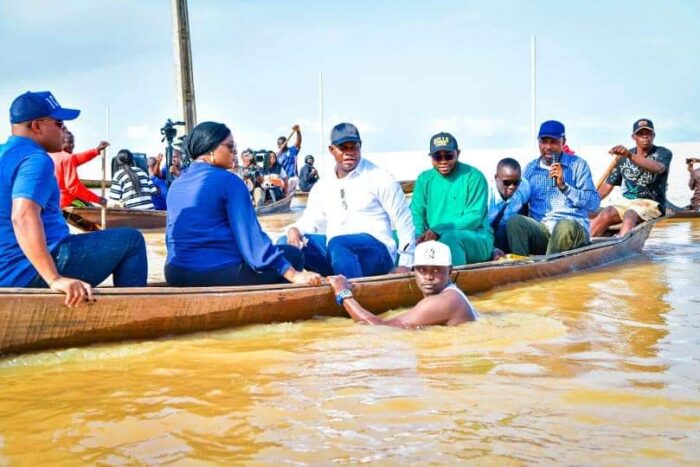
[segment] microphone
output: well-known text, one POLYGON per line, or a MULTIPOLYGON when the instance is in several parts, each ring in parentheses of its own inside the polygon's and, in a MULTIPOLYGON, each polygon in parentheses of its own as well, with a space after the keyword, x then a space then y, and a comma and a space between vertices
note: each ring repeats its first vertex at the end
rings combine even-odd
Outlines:
MULTIPOLYGON (((552 155, 553 159, 553 163, 560 163, 561 155, 561 153, 556 153, 552 155)), ((557 187, 557 181, 556 177, 551 177, 552 183, 552 187, 557 187)))

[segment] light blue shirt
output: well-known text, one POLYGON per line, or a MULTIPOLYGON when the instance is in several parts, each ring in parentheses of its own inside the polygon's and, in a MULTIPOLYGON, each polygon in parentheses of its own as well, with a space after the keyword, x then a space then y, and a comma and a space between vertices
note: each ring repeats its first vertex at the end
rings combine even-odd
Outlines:
POLYGON ((589 232, 589 213, 593 212, 600 207, 600 198, 593 182, 589 166, 585 160, 578 156, 564 153, 561 157, 560 162, 564 171, 564 181, 569 187, 562 192, 559 188, 553 185, 549 173, 549 169, 542 166, 540 157, 532 161, 525 168, 524 176, 529 182, 531 189, 531 193, 529 202, 530 216, 546 225, 551 232, 558 221, 564 219, 573 219, 585 228, 586 232, 589 232))
POLYGON ((489 224, 491 225, 505 204, 506 205, 503 216, 499 222, 498 226, 492 226, 496 230, 500 227, 505 227, 507 220, 518 213, 529 201, 531 189, 528 180, 522 177, 521 182, 516 190, 508 200, 504 199, 498 191, 495 180, 494 182, 492 178, 489 182, 488 217, 489 224))

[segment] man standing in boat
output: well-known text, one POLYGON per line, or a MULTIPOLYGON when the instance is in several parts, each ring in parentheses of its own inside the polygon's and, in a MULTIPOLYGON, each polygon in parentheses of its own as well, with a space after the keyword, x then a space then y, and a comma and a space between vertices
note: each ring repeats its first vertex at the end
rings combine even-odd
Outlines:
POLYGON ((624 183, 623 199, 611 206, 605 207, 591 222, 591 235, 600 236, 612 225, 622 223, 619 234, 623 235, 634 228, 638 223, 659 217, 666 211, 666 193, 668 174, 673 153, 665 148, 654 145, 655 132, 653 122, 648 119, 639 119, 633 125, 632 139, 635 143, 635 148, 629 149, 622 145, 617 145, 608 152, 617 158, 617 162, 605 182, 598 190, 601 199, 607 197, 615 186, 620 186, 624 183))
POLYGON ((70 206, 83 207, 90 205, 92 203, 102 206, 107 206, 108 200, 99 196, 91 191, 80 182, 77 167, 88 162, 98 156, 102 150, 109 146, 108 142, 102 141, 94 148, 81 153, 74 154, 74 135, 66 129, 63 136, 63 143, 61 151, 49 154, 53 161, 54 165, 54 171, 60 190, 60 204, 62 209, 70 206))
POLYGON ((410 211, 404 194, 398 182, 387 172, 361 157, 361 141, 358 129, 350 123, 340 123, 332 129, 329 150, 336 163, 333 175, 319 180, 310 191, 307 206, 301 218, 287 230, 287 242, 302 249, 305 255, 307 269, 323 274, 330 269, 335 273, 351 278, 386 274, 392 271, 397 257, 400 270, 405 270, 413 264, 413 251, 415 246, 414 231, 410 211), (307 242, 303 235, 321 232, 324 223, 326 227, 327 252, 319 251, 314 242, 307 242), (398 238, 398 249, 393 234, 395 228, 398 238))
POLYGON ((483 174, 473 166, 459 162, 460 151, 456 140, 451 134, 442 132, 431 137, 429 154, 434 169, 425 171, 418 176, 415 184, 411 206, 412 216, 418 243, 431 240, 439 240, 449 246, 454 264, 459 265, 486 261, 491 258, 494 240, 493 233, 488 221, 488 184, 483 174))
POLYGON ((70 236, 60 208, 60 193, 54 173, 53 163, 47 152, 59 152, 63 144, 63 121, 78 118, 79 110, 62 108, 50 92, 28 92, 16 98, 11 105, 10 114, 12 136, 0 148, 0 287, 47 287, 66 294, 65 304, 75 306, 92 297, 91 287, 96 286, 112 274, 116 287, 146 286, 147 266, 145 243, 142 235, 135 229, 115 229, 70 236))
POLYGON ((451 249, 445 244, 430 240, 416 246, 414 267, 416 284, 424 296, 412 309, 392 319, 384 320, 362 307, 352 294, 351 285, 344 276, 330 276, 328 280, 336 295, 336 302, 342 305, 354 320, 359 323, 407 328, 414 328, 431 325, 442 325, 453 326, 477 319, 477 314, 466 296, 450 279, 452 268, 451 249))
POLYGON ((530 217, 519 215, 511 217, 507 223, 507 236, 511 252, 518 255, 551 254, 571 250, 590 243, 589 224, 589 214, 595 211, 600 206, 600 198, 593 183, 589 166, 585 160, 573 154, 563 153, 563 146, 565 139, 565 126, 557 121, 552 120, 542 123, 538 135, 540 157, 530 162, 525 169, 524 177, 528 180, 531 190, 529 205, 530 217))
POLYGON ((299 124, 294 124, 292 129, 296 134, 295 144, 290 148, 286 137, 280 136, 277 140, 278 151, 277 156, 278 163, 283 167, 289 178, 287 188, 287 193, 292 193, 295 189, 299 182, 299 179, 297 165, 297 158, 301 147, 302 137, 299 124))

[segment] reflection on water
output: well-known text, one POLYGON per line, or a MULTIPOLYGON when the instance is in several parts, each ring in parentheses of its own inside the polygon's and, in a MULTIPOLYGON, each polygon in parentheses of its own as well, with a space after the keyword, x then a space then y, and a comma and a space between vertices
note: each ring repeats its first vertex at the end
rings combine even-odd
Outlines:
MULTIPOLYGON (((657 226, 642 256, 625 264, 557 279, 520 284, 472 297, 483 319, 457 328, 437 328, 414 332, 355 325, 348 319, 332 318, 243 328, 163 340, 48 352, 0 360, 0 463, 100 463, 111 464, 138 463, 307 463, 314 464, 375 462, 520 464, 527 461, 566 464, 696 464, 700 459, 700 278, 700 223, 677 221, 657 226)), ((159 247, 150 242, 151 254, 159 247)))

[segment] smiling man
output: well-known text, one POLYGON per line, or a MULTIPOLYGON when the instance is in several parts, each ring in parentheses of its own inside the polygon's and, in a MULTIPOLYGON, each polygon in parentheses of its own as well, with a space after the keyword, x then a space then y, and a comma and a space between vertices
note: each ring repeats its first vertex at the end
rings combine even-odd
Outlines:
POLYGON ((600 198, 593 183, 589 166, 581 157, 563 152, 565 137, 565 126, 560 122, 551 120, 542 123, 538 135, 540 157, 530 162, 525 169, 524 177, 528 180, 531 190, 529 201, 530 218, 520 215, 512 216, 507 223, 507 236, 511 252, 518 255, 551 254, 570 250, 589 244, 589 213, 593 212, 600 206, 600 198))
POLYGON ((450 133, 438 133, 431 138, 429 155, 432 160, 433 169, 421 173, 416 181, 411 206, 418 243, 438 239, 449 246, 454 266, 486 261, 491 258, 493 247, 493 233, 488 221, 488 184, 482 173, 477 169, 469 165, 458 161, 460 153, 456 139, 450 133))
POLYGON ((596 236, 602 235, 608 227, 621 222, 620 235, 624 235, 640 222, 659 217, 665 212, 667 179, 672 157, 671 150, 654 145, 655 132, 652 121, 648 119, 641 119, 634 122, 632 138, 636 147, 628 150, 624 145, 618 145, 609 150, 610 155, 619 157, 617 164, 599 190, 599 194, 602 200, 609 195, 615 186, 624 186, 623 200, 602 210, 591 223, 591 235, 596 236))
POLYGON ((415 250, 415 263, 414 267, 416 284, 425 297, 411 309, 391 320, 384 320, 367 310, 353 297, 350 284, 343 275, 327 278, 336 295, 336 302, 342 305, 357 323, 409 328, 414 328, 431 325, 442 325, 453 326, 477 319, 477 315, 466 296, 450 279, 452 268, 450 248, 446 245, 436 241, 427 241, 418 245, 415 250))
POLYGON ((319 180, 310 191, 307 206, 301 218, 287 230, 287 243, 302 248, 305 258, 306 269, 325 274, 331 269, 334 274, 341 274, 350 278, 387 274, 392 271, 398 254, 399 271, 405 271, 413 265, 414 231, 406 198, 398 182, 387 172, 361 157, 362 142, 357 128, 349 123, 340 123, 332 129, 329 151, 335 162, 334 175, 319 180), (318 248, 317 241, 307 241, 304 235, 322 233, 325 224, 327 251, 318 248), (392 223, 396 231, 399 243, 398 248, 393 236, 392 223))

